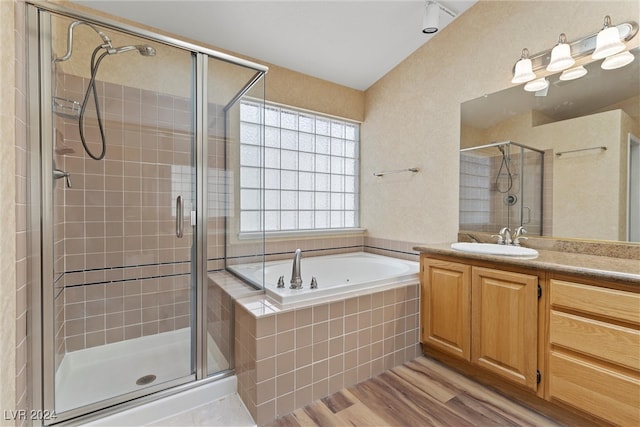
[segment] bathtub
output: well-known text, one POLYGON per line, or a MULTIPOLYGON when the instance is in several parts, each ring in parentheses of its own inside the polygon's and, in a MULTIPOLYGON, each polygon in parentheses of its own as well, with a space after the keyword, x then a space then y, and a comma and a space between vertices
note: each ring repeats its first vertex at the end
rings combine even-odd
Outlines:
POLYGON ((418 282, 419 278, 419 263, 400 259, 362 252, 323 256, 306 257, 303 251, 301 262, 301 274, 303 281, 303 289, 289 289, 292 270, 292 259, 262 263, 243 264, 227 267, 235 274, 257 287, 261 287, 264 278, 266 294, 279 303, 284 305, 321 298, 327 298, 368 289, 376 288, 384 286, 406 284, 418 282), (285 288, 278 289, 276 285, 280 276, 284 276, 285 288), (310 289, 309 285, 312 277, 317 279, 318 289, 310 289))

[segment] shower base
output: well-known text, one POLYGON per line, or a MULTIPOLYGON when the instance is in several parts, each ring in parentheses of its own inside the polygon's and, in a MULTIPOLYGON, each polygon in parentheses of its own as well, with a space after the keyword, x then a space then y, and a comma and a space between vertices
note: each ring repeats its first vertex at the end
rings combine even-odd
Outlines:
POLYGON ((256 424, 236 392, 237 386, 237 376, 230 376, 219 380, 164 398, 84 424, 87 427, 111 427, 115 426, 124 427, 154 426, 173 427, 195 426, 220 427, 236 426, 241 427, 255 427, 256 424))
MULTIPOLYGON (((191 369, 191 332, 190 327, 178 330, 66 353, 56 375, 56 391, 55 406, 58 413, 127 393, 137 391, 147 386, 155 385, 178 378, 193 376, 191 369)), ((227 361, 212 339, 208 336, 208 364, 210 373, 228 368, 227 361)))

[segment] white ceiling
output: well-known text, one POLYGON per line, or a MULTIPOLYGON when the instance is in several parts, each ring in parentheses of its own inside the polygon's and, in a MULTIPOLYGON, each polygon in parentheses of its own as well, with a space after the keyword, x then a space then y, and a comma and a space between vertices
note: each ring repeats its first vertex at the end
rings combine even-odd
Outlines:
MULTIPOLYGON (((246 56, 360 90, 366 89, 387 73, 418 48, 435 35, 423 34, 421 30, 426 0, 330 0, 320 1, 298 0, 281 1, 161 0, 71 0, 77 3, 164 30, 246 56)), ((446 0, 439 3, 460 15, 478 0, 446 0)), ((441 29, 454 19, 441 10, 440 21, 441 29)))

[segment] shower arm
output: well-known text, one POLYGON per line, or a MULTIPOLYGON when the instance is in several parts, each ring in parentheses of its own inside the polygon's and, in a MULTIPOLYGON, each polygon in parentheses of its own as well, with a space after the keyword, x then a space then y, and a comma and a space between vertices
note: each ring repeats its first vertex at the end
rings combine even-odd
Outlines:
POLYGON ((72 54, 73 48, 73 31, 76 26, 83 24, 88 26, 91 28, 102 38, 103 42, 102 47, 106 49, 113 49, 110 38, 106 34, 100 30, 94 25, 90 23, 83 21, 74 21, 69 25, 68 32, 67 47, 67 51, 64 56, 54 58, 52 62, 61 62, 69 60, 72 54))

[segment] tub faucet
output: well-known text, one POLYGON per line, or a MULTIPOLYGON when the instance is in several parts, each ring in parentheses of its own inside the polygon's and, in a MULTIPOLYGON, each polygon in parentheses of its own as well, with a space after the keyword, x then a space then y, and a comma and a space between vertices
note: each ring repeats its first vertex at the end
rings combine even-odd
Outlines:
POLYGON ((302 255, 301 249, 297 249, 295 252, 293 261, 292 276, 290 282, 291 283, 290 288, 293 289, 302 289, 302 284, 301 271, 300 262, 302 255))

